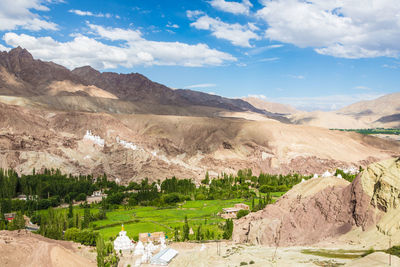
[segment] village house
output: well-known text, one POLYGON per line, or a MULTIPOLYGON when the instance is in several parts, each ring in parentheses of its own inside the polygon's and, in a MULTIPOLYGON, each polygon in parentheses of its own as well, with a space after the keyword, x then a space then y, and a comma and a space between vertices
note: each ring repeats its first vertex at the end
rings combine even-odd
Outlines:
POLYGON ((92 193, 92 197, 99 197, 106 196, 103 191, 104 190, 97 190, 99 191, 95 191, 92 193))
POLYGON ((11 222, 16 217, 16 213, 4 213, 4 217, 6 221, 7 220, 9 222, 11 222))
POLYGON ((27 196, 23 194, 19 195, 18 194, 17 199, 20 200, 26 201, 27 200, 27 196))
POLYGON ((165 237, 165 233, 163 232, 155 232, 151 233, 139 233, 139 241, 144 242, 142 243, 147 243, 151 241, 152 242, 157 242, 159 241, 161 237, 165 237))
POLYGON ((220 213, 220 216, 225 219, 235 218, 237 217, 237 213, 241 210, 250 210, 249 206, 243 203, 237 203, 239 204, 235 204, 234 207, 224 208, 223 209, 222 213, 220 213))

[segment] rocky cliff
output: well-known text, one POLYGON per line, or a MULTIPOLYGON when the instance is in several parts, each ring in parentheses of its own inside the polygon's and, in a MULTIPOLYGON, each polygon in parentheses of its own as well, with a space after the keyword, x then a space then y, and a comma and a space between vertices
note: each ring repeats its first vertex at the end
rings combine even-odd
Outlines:
POLYGON ((264 210, 250 214, 235 222, 233 237, 235 242, 247 242, 272 246, 282 246, 311 245, 331 238, 335 238, 359 228, 363 231, 378 231, 384 234, 398 235, 400 231, 400 210, 399 206, 400 196, 400 157, 383 161, 369 165, 367 169, 360 173, 351 184, 340 178, 333 177, 325 178, 314 178, 297 185, 274 204, 267 206, 264 210))

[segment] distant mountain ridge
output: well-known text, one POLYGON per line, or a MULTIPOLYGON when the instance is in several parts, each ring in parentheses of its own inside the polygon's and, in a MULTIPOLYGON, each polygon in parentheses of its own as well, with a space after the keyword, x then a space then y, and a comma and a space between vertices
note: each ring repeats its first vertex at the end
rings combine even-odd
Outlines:
POLYGON ((0 95, 29 97, 49 95, 66 96, 88 96, 95 97, 116 98, 123 101, 146 103, 156 105, 170 105, 179 107, 200 106, 221 109, 238 112, 244 112, 248 111, 271 116, 275 114, 256 108, 247 102, 240 99, 231 99, 190 90, 182 90, 184 89, 173 90, 161 84, 152 81, 139 73, 121 74, 110 72, 100 72, 89 66, 80 67, 71 71, 60 65, 50 62, 46 62, 39 60, 35 60, 31 54, 25 49, 18 47, 8 52, 0 52, 0 95), (112 95, 103 92, 105 91, 112 95))
POLYGON ((270 112, 284 114, 292 114, 298 112, 300 112, 290 105, 272 102, 266 101, 266 100, 255 97, 246 97, 242 99, 257 108, 265 110, 270 112))

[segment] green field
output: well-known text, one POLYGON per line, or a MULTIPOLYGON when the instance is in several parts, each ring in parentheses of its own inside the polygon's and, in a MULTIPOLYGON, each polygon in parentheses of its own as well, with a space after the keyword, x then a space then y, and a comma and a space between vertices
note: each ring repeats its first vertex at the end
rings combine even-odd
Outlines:
POLYGON ((400 135, 400 129, 388 128, 389 129, 381 128, 375 128, 371 129, 329 129, 332 130, 337 130, 342 131, 355 132, 367 135, 378 134, 398 135, 400 135))
MULTIPOLYGON (((202 231, 210 230, 215 232, 217 236, 223 233, 218 224, 222 225, 226 221, 216 214, 226 207, 231 207, 237 203, 243 203, 251 205, 251 203, 242 199, 233 199, 229 200, 206 200, 188 201, 176 207, 167 208, 147 207, 136 207, 128 209, 124 205, 115 210, 107 212, 107 219, 96 221, 91 223, 91 227, 99 231, 105 240, 117 236, 123 223, 129 237, 137 240, 139 233, 150 232, 163 231, 172 239, 175 227, 181 229, 184 224, 185 215, 188 217, 189 225, 195 232, 199 224, 202 224, 202 231)), ((74 212, 77 212, 83 215, 83 208, 74 208, 74 212)), ((96 208, 91 208, 91 213, 95 214, 99 210, 96 208)), ((66 213, 66 208, 62 210, 66 213)))

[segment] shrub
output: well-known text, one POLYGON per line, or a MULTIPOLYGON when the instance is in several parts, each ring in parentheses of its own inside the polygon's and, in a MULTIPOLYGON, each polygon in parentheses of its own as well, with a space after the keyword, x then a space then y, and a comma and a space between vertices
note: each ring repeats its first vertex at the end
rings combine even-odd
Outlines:
POLYGON ((254 264, 256 263, 252 260, 248 263, 250 264, 254 264))
POLYGON ((237 214, 237 219, 239 219, 249 214, 251 212, 248 210, 241 209, 243 210, 239 210, 237 214))
POLYGON ((242 262, 241 261, 240 266, 248 265, 248 263, 246 262, 242 262))
POLYGON ((179 194, 177 193, 169 193, 171 194, 163 195, 162 197, 162 201, 166 204, 173 204, 177 203, 181 201, 181 198, 179 194))
POLYGON ((75 228, 70 228, 65 231, 64 238, 66 240, 68 240, 80 243, 84 245, 87 245, 92 246, 96 245, 96 239, 98 236, 98 232, 96 232, 92 230, 86 229, 82 230, 75 228))
POLYGON ((204 194, 200 193, 196 195, 195 198, 197 200, 205 200, 206 198, 206 196, 204 194))
POLYGON ((76 197, 76 201, 85 201, 87 196, 85 195, 87 194, 81 193, 76 197))

